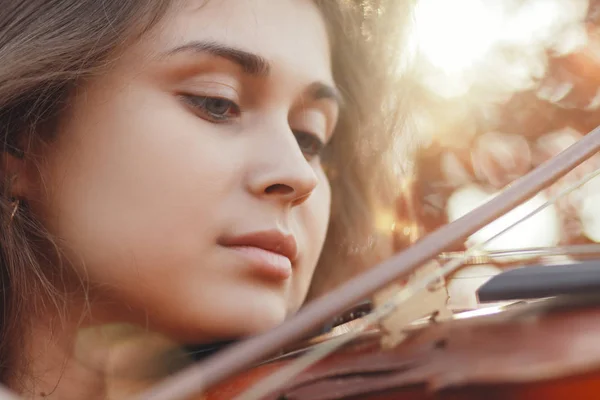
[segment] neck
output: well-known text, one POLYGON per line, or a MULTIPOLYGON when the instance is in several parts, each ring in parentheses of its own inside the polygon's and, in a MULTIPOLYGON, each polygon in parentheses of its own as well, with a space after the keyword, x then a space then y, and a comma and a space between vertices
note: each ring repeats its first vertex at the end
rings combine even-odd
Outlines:
POLYGON ((68 314, 76 318, 59 318, 59 314, 39 316, 32 318, 22 337, 21 345, 15 348, 10 358, 14 361, 6 382, 11 389, 30 399, 59 399, 63 400, 78 399, 115 399, 126 398, 150 386, 171 371, 180 367, 187 361, 177 345, 162 336, 125 324, 105 324, 111 319, 101 318, 102 313, 94 311, 94 317, 78 318, 84 314, 81 307, 72 307, 68 314))
POLYGON ((22 327, 23 333, 19 346, 15 346, 10 358, 12 366, 6 381, 9 387, 28 399, 49 398, 64 399, 87 398, 91 399, 100 398, 89 394, 106 394, 106 388, 101 369, 97 370, 94 366, 88 365, 78 356, 76 347, 77 337, 77 327, 72 322, 61 320, 55 316, 35 317, 29 322, 28 326, 22 327))

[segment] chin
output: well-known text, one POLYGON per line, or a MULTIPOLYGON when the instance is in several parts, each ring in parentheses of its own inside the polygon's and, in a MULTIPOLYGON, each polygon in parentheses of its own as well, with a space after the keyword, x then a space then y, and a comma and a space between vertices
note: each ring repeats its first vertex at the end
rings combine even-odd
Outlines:
POLYGON ((261 333, 269 330, 274 328, 284 322, 287 314, 284 307, 280 307, 282 308, 267 310, 263 310, 260 315, 256 317, 251 319, 247 318, 244 324, 246 325, 247 329, 247 335, 253 335, 261 333))
POLYGON ((242 307, 232 312, 227 321, 223 321, 221 325, 224 329, 220 336, 224 336, 232 338, 239 338, 256 335, 267 331, 276 327, 285 321, 287 314, 285 305, 277 304, 266 304, 261 307, 242 307))
POLYGON ((154 326, 173 339, 180 343, 195 344, 233 340, 256 335, 272 329, 284 322, 287 315, 285 303, 281 299, 277 301, 245 301, 242 298, 236 306, 217 304, 209 310, 205 308, 199 309, 189 309, 183 313, 175 313, 159 317, 160 321, 155 321, 161 326, 154 326))

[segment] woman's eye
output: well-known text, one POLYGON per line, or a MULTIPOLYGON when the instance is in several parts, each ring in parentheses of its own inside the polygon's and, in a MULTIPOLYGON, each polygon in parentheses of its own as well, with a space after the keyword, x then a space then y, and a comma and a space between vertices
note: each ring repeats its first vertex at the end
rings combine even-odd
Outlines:
POLYGON ((319 138, 312 134, 304 132, 296 131, 294 133, 299 147, 305 156, 308 161, 317 156, 319 156, 325 145, 319 138))
POLYGON ((191 106, 204 118, 217 122, 226 121, 232 118, 239 116, 240 112, 239 106, 232 101, 224 98, 203 96, 185 95, 184 98, 187 103, 191 106))

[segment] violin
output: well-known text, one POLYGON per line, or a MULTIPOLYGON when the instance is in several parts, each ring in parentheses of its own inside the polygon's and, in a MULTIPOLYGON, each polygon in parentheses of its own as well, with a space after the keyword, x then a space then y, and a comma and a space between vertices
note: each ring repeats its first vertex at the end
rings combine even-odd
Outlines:
MULTIPOLYGON (((266 399, 277 400, 399 399, 412 400, 439 399, 594 399, 600 391, 600 349, 597 345, 597 335, 600 330, 600 295, 559 297, 530 303, 487 309, 484 316, 469 312, 457 314, 451 321, 412 328, 408 338, 392 350, 382 350, 380 346, 381 332, 376 330, 366 332, 347 346, 304 372, 266 399)), ((235 398, 255 382, 285 366, 299 355, 295 354, 257 367, 213 388, 201 398, 209 400, 222 400, 235 398)))
MULTIPOLYGON (((600 350, 596 340, 600 327, 600 294, 575 295, 567 292, 553 298, 514 302, 500 307, 457 314, 446 320, 437 320, 434 314, 424 321, 404 327, 405 338, 392 348, 382 348, 382 339, 388 334, 379 322, 417 292, 428 290, 440 275, 428 276, 374 307, 367 315, 341 325, 354 324, 349 331, 318 339, 307 347, 265 362, 268 357, 302 339, 345 310, 395 281, 406 280, 420 267, 554 182, 600 150, 600 126, 552 159, 516 181, 497 196, 468 214, 428 235, 405 250, 355 278, 328 294, 308 304, 297 314, 275 329, 232 345, 205 360, 167 379, 141 396, 144 400, 177 399, 411 399, 470 399, 491 398, 538 399, 593 398, 600 389, 600 350), (254 391, 255 384, 263 387, 254 391)), ((465 261, 464 258, 447 262, 440 274, 445 275, 465 261)))
MULTIPOLYGON (((491 398, 542 399, 589 398, 600 388, 597 378, 600 371, 600 350, 593 344, 599 328, 600 284, 600 245, 578 245, 560 249, 553 248, 500 252, 472 259, 469 264, 480 262, 511 262, 516 253, 527 253, 533 263, 558 261, 569 255, 576 261, 564 264, 518 267, 493 279, 481 287, 478 294, 481 301, 501 301, 530 298, 531 302, 519 300, 510 304, 457 313, 448 321, 418 320, 404 328, 409 337, 389 352, 379 348, 383 332, 375 325, 345 347, 301 374, 268 399, 308 400, 363 399, 468 399, 491 398), (513 274, 519 279, 513 282, 513 274)), ((347 332, 369 311, 370 303, 364 302, 349 310, 337 319, 337 326, 327 333, 308 340, 304 349, 295 349, 210 390, 204 398, 214 400, 234 398, 254 381, 283 367, 316 344, 347 332)))

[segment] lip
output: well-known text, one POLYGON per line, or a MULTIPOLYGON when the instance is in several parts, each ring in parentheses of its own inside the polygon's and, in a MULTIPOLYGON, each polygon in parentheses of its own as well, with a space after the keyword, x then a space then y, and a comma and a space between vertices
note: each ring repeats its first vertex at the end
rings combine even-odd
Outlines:
POLYGON ((223 246, 235 251, 246 258, 246 259, 258 272, 271 278, 282 279, 288 279, 292 272, 292 266, 298 256, 298 250, 296 241, 293 235, 284 233, 277 230, 269 230, 265 231, 258 231, 236 236, 223 237, 218 242, 219 245, 223 246))
POLYGON ((226 237, 219 241, 219 244, 229 247, 255 247, 261 249, 287 257, 290 261, 294 262, 296 260, 298 251, 296 241, 293 235, 284 233, 277 230, 271 230, 267 231, 262 231, 231 237, 226 237))

